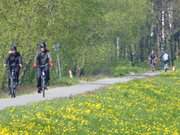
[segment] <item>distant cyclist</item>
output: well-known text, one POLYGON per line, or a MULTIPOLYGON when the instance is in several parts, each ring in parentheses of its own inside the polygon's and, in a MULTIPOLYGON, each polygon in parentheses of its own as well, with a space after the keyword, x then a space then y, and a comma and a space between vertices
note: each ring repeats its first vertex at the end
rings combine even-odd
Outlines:
POLYGON ((169 68, 169 59, 170 61, 169 56, 167 52, 164 52, 162 56, 162 58, 164 66, 164 70, 167 71, 169 68))
POLYGON ((152 71, 155 71, 155 67, 157 62, 157 56, 154 51, 153 49, 151 53, 151 55, 150 53, 148 60, 149 58, 149 61, 152 71))
POLYGON ((10 49, 8 53, 8 55, 5 61, 4 66, 7 67, 8 71, 8 87, 10 91, 10 74, 13 69, 15 71, 16 79, 17 83, 16 81, 16 87, 19 83, 19 76, 20 70, 22 66, 22 59, 21 55, 17 50, 16 44, 14 43, 10 49))
POLYGON ((33 66, 35 68, 37 68, 37 83, 38 93, 41 93, 42 89, 41 82, 41 74, 42 70, 41 68, 42 66, 46 66, 45 68, 46 74, 46 78, 45 82, 46 88, 47 90, 47 86, 50 79, 50 67, 52 67, 53 63, 52 65, 52 60, 49 50, 48 51, 47 46, 45 42, 43 42, 39 44, 40 49, 36 55, 35 58, 33 66))

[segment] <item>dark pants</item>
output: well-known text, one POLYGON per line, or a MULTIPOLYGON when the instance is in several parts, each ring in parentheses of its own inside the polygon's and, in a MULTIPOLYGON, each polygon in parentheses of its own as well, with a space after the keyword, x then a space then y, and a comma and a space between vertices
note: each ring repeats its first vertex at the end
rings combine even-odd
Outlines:
MULTIPOLYGON (((41 68, 37 68, 37 88, 41 88, 41 74, 43 69, 41 68)), ((47 87, 50 79, 50 74, 48 66, 47 68, 44 68, 46 76, 45 83, 45 84, 47 87)))
POLYGON ((15 72, 15 76, 14 77, 16 78, 12 78, 15 80, 16 84, 16 87, 19 83, 19 78, 20 68, 17 67, 17 68, 12 69, 11 67, 8 71, 8 86, 9 90, 10 88, 11 83, 10 85, 11 82, 11 77, 10 79, 11 75, 13 69, 15 72))

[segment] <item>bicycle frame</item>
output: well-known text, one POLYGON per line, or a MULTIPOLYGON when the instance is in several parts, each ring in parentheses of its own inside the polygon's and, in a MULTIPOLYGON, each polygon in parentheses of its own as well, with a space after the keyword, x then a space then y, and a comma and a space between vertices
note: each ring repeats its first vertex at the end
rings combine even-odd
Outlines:
POLYGON ((16 72, 14 68, 13 67, 10 71, 10 77, 9 75, 10 83, 10 93, 12 98, 15 98, 16 96, 16 82, 17 84, 16 80, 17 82, 16 77, 16 72))
POLYGON ((45 96, 46 82, 46 69, 48 65, 42 65, 41 67, 40 65, 41 75, 41 85, 43 96, 44 98, 45 96))

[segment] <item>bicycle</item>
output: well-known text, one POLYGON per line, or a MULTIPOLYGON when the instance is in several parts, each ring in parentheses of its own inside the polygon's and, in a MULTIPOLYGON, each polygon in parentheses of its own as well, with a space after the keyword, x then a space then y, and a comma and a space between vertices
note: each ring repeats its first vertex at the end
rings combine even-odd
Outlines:
POLYGON ((16 97, 16 93, 17 81, 16 73, 15 68, 11 68, 9 78, 10 84, 9 82, 10 94, 11 98, 15 98, 16 97))
POLYGON ((164 65, 164 70, 166 73, 169 68, 168 62, 165 62, 164 65))
POLYGON ((42 65, 40 66, 41 72, 41 86, 43 98, 45 98, 45 91, 47 90, 46 83, 46 75, 47 77, 46 73, 47 73, 46 69, 48 65, 47 63, 46 65, 42 65))

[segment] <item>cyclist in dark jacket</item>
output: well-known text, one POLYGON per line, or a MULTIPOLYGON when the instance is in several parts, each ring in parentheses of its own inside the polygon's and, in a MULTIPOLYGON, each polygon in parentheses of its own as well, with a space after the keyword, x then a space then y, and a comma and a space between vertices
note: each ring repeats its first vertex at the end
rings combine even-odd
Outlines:
POLYGON ((42 68, 40 67, 47 65, 45 69, 46 74, 46 78, 45 82, 46 88, 50 79, 50 76, 49 71, 51 66, 52 68, 52 60, 49 50, 48 51, 47 46, 45 42, 43 42, 39 44, 40 50, 36 55, 34 61, 33 67, 36 68, 37 68, 37 83, 38 93, 41 93, 42 89, 41 86, 41 76, 42 68))
POLYGON ((151 55, 150 53, 148 60, 149 58, 149 63, 152 69, 153 72, 155 69, 156 64, 157 60, 157 57, 153 49, 151 53, 151 55))
POLYGON ((9 79, 10 74, 13 69, 15 70, 16 79, 17 83, 18 86, 19 82, 19 76, 20 70, 22 66, 22 59, 21 55, 17 50, 17 48, 14 44, 9 51, 9 52, 8 56, 5 61, 4 66, 7 67, 8 71, 8 87, 10 90, 10 77, 9 79))

